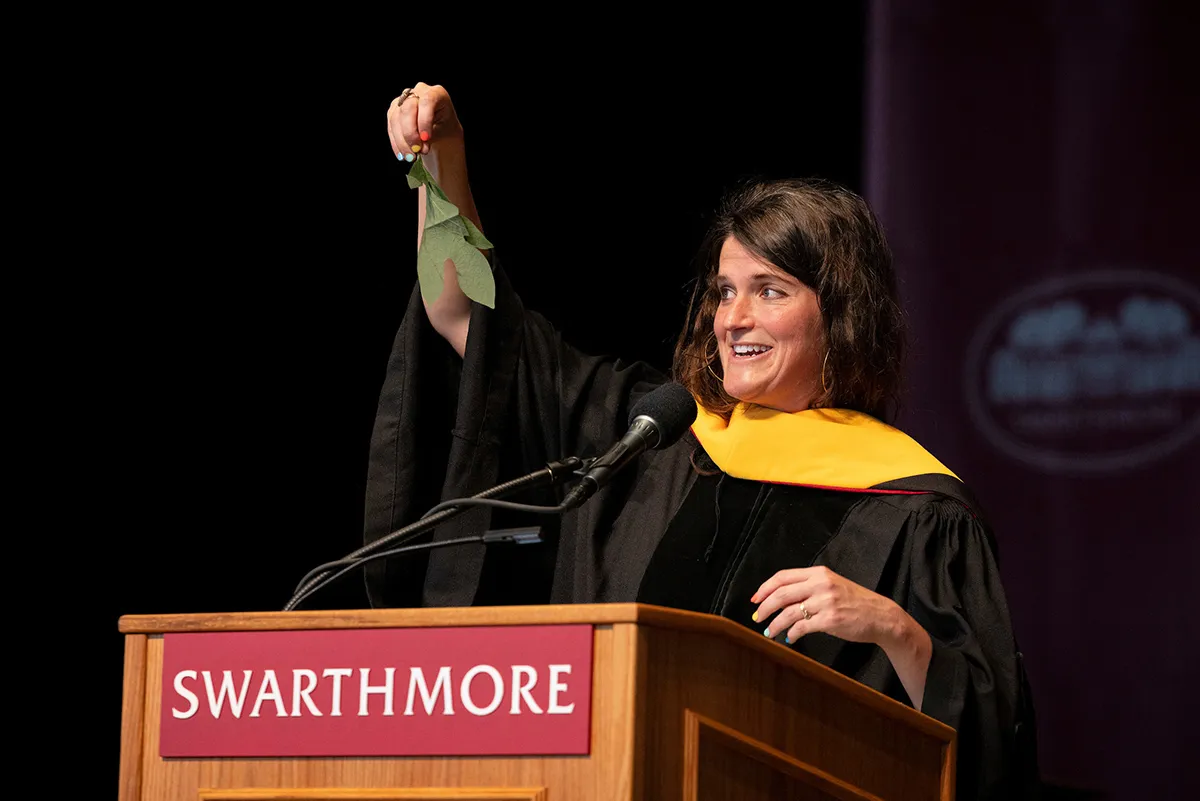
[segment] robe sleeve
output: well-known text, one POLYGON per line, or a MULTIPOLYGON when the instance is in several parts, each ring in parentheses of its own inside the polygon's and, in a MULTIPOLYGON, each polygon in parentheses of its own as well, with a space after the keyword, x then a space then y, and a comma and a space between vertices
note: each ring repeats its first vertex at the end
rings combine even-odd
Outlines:
MULTIPOLYGON (((495 309, 473 304, 465 353, 461 361, 430 325, 415 287, 392 349, 381 391, 370 445, 364 531, 368 543, 411 522, 441 500, 471 495, 567 456, 596 456, 624 432, 628 407, 664 379, 663 375, 641 362, 624 362, 609 356, 589 356, 570 346, 543 316, 525 309, 492 251, 496 287, 495 309)), ((394 559, 367 568, 367 593, 373 606, 469 605, 475 602, 484 558, 483 545, 434 550, 426 558, 394 559)), ((441 525, 433 539, 448 539, 488 530, 492 516, 489 509, 476 508, 441 525)), ((557 538, 560 521, 539 517, 546 538, 557 538)))
POLYGON ((958 799, 1034 798, 1037 785, 1036 739, 1031 694, 1013 632, 990 531, 964 506, 948 499, 926 503, 914 515, 910 559, 912 573, 906 610, 930 635, 933 646, 921 711, 955 728, 958 733, 958 799))

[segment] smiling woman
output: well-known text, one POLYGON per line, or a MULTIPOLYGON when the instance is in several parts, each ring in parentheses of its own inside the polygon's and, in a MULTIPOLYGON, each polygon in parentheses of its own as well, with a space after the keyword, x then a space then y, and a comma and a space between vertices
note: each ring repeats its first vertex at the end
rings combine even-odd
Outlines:
POLYGON ((705 408, 727 418, 740 401, 793 413, 820 406, 851 409, 885 420, 898 392, 902 366, 903 328, 890 253, 878 223, 866 203, 852 192, 825 182, 784 180, 750 184, 730 194, 718 213, 701 247, 702 274, 692 297, 689 326, 681 333, 675 352, 675 375, 695 394, 705 408), (736 345, 758 345, 754 353, 737 354, 736 345))
MULTIPOLYGON (((1025 798, 1036 777, 1033 713, 988 527, 969 491, 953 473, 908 436, 882 422, 899 385, 903 334, 890 253, 874 217, 861 197, 830 184, 786 180, 750 184, 733 193, 721 207, 701 248, 701 270, 672 372, 696 399, 697 419, 689 434, 672 446, 644 453, 584 506, 563 517, 540 519, 547 541, 509 562, 501 551, 437 551, 426 564, 390 562, 368 574, 369 593, 375 605, 447 605, 640 601, 728 617, 958 729, 959 798, 1025 798)), ((596 456, 622 435, 632 405, 669 378, 648 364, 586 354, 568 344, 546 319, 524 308, 492 250, 495 307, 473 304, 460 290, 453 261, 447 261, 441 295, 428 304, 414 291, 382 387, 373 438, 366 513, 368 541, 385 536, 445 498, 471 495, 565 456, 596 456), (444 484, 409 468, 444 450, 450 440, 444 484)), ((418 83, 388 109, 388 132, 397 157, 420 147, 426 167, 454 205, 485 233, 468 183, 462 128, 445 88, 418 83)), ((443 540, 496 526, 482 507, 442 526, 435 537, 443 540)), ((558 490, 546 489, 534 503, 559 504, 558 490)))

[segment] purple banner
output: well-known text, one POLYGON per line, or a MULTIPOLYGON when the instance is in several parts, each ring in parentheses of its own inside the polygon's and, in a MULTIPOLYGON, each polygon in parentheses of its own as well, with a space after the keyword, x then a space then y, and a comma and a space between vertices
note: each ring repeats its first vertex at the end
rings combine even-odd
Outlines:
POLYGON ((1194 758, 1200 667, 1200 607, 1194 587, 1200 560, 1200 256, 1195 195, 1200 168, 1192 46, 1178 20, 1162 6, 1133 1, 981 8, 942 0, 908 3, 875 2, 870 23, 866 191, 893 244, 912 333, 908 401, 900 423, 974 488, 995 526, 1014 622, 1034 685, 1043 773, 1047 780, 1119 799, 1200 797, 1194 758))

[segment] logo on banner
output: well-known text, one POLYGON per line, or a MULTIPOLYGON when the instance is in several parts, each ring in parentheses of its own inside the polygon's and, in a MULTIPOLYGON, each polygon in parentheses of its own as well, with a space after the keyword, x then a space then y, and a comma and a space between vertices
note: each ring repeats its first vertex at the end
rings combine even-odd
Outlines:
POLYGON ((1064 276, 1032 286, 994 308, 977 331, 968 350, 966 390, 973 422, 998 449, 1019 460, 1048 471, 1094 472, 1115 471, 1145 465, 1180 449, 1200 433, 1200 290, 1170 276, 1145 271, 1107 270, 1064 276))

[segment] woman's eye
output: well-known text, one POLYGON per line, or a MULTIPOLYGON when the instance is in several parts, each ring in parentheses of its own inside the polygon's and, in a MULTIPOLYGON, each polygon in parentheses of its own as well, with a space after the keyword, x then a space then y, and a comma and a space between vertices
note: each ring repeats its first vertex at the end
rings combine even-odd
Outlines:
POLYGON ((721 300, 725 300, 729 299, 733 297, 733 291, 731 287, 727 286, 723 286, 718 288, 718 293, 721 300))
POLYGON ((770 298, 779 298, 783 297, 783 293, 777 289, 770 287, 764 287, 762 291, 763 297, 770 298))

